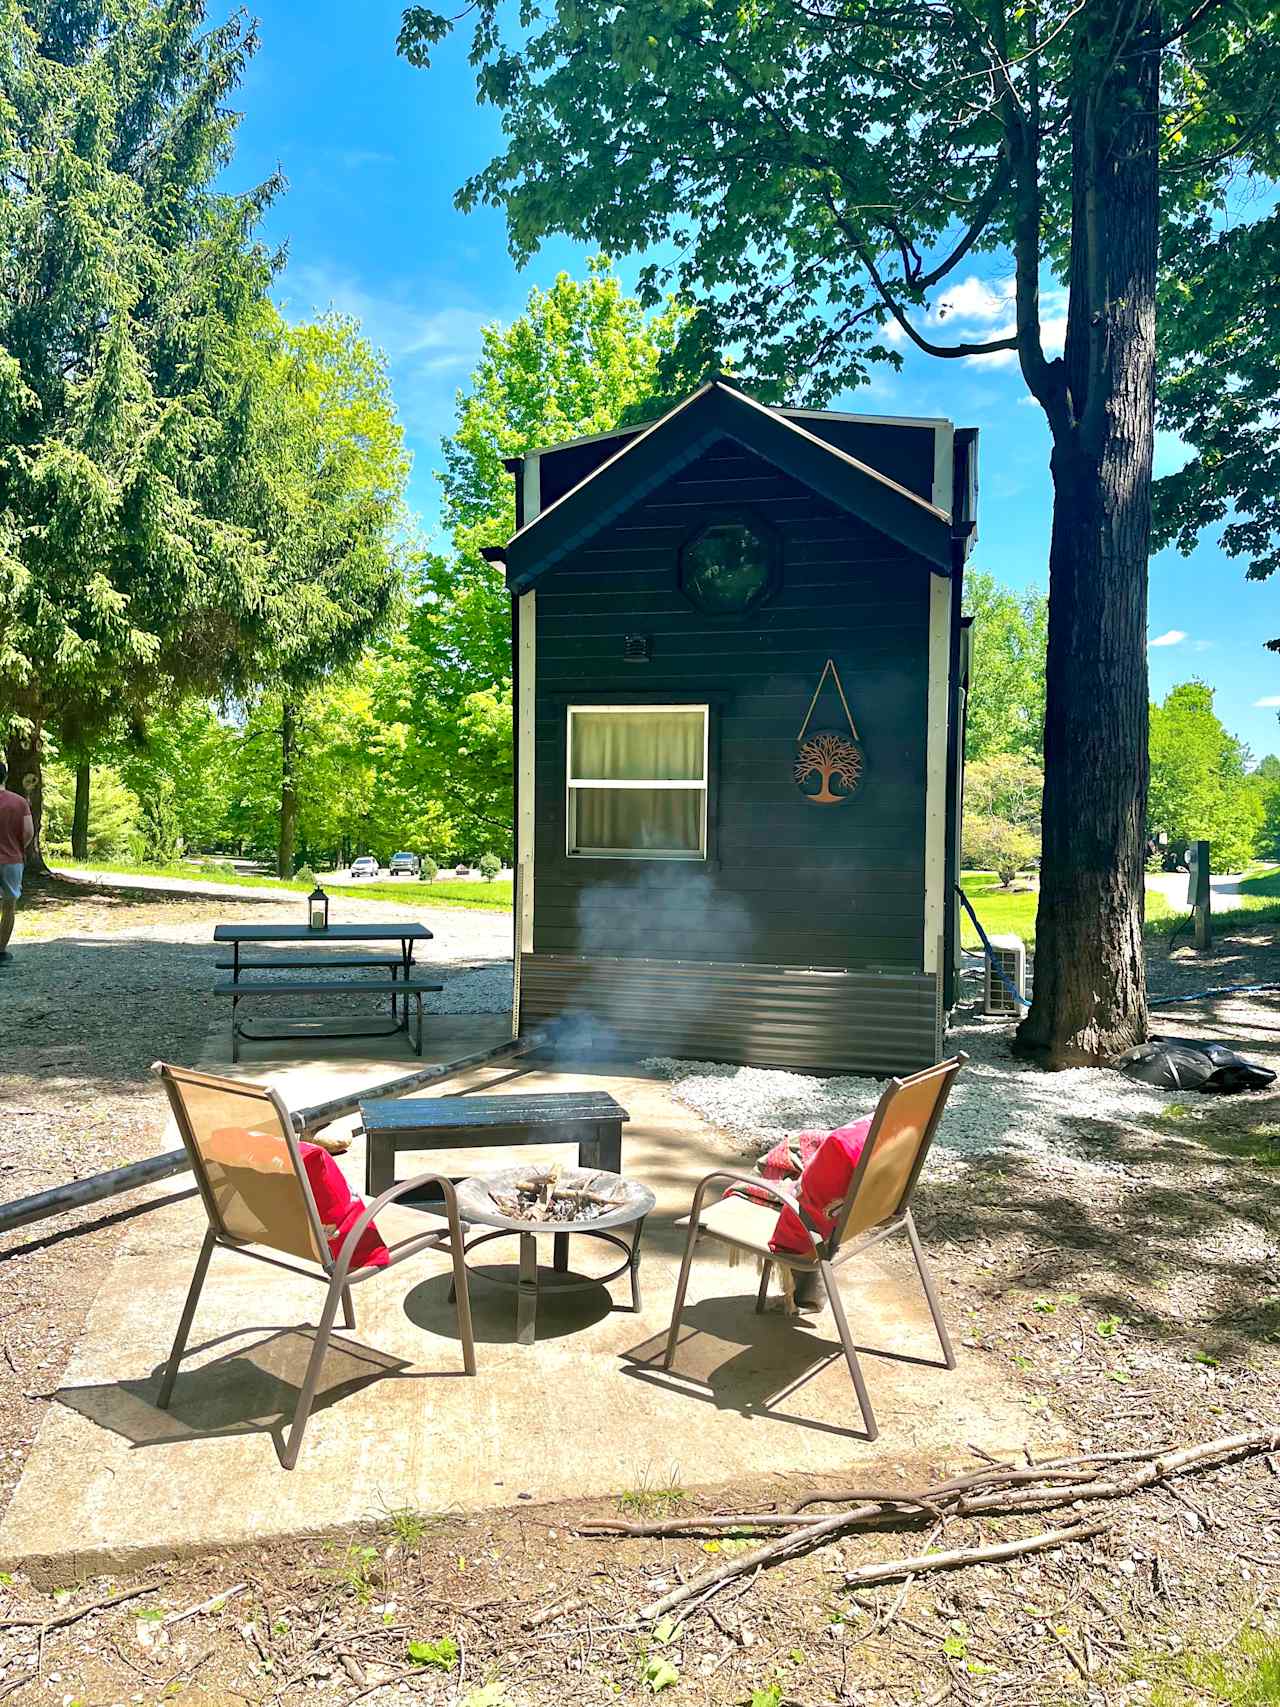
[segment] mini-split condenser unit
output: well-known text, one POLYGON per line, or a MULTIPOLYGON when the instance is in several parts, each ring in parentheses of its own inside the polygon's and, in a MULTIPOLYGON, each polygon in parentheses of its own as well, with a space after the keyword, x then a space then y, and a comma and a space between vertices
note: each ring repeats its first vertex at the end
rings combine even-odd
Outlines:
POLYGON ((1001 935, 990 937, 992 955, 985 960, 983 1010, 985 1015, 1020 1017, 1023 1011, 1023 1004, 1014 997, 1013 990, 1026 995, 1027 957, 1025 943, 1015 935, 1001 935))

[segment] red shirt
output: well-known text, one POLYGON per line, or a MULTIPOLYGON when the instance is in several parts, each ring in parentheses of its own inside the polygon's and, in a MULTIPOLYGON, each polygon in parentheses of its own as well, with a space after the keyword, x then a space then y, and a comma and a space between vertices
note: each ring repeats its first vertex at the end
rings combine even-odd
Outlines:
POLYGON ((30 812, 29 802, 23 796, 0 787, 0 864, 21 864, 25 862, 26 846, 25 824, 30 812))

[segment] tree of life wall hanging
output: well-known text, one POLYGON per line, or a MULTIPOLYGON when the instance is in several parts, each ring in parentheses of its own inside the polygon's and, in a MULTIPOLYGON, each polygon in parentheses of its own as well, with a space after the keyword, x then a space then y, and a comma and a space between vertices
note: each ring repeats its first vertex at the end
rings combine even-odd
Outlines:
POLYGON ((804 799, 818 805, 842 804, 850 798, 862 776, 864 761, 860 741, 834 661, 828 658, 821 674, 807 713, 796 739, 794 779, 804 799), (849 730, 848 735, 829 729, 810 730, 815 711, 828 675, 834 684, 849 730))

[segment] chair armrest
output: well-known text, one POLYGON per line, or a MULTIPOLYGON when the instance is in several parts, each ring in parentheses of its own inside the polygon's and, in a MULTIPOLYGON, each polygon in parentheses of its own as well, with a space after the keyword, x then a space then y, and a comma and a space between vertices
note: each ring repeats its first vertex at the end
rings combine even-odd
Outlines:
POLYGON ((700 1221, 703 1200, 707 1189, 713 1181, 722 1180, 751 1187, 755 1191, 763 1192, 782 1208, 789 1208, 798 1216, 813 1245, 815 1256, 820 1256, 824 1237, 814 1225, 796 1198, 790 1197, 775 1184, 754 1173, 726 1169, 712 1171, 701 1178, 695 1190, 689 1217, 690 1221, 696 1224, 700 1221))
MULTIPOLYGON (((445 1214, 447 1218, 450 1242, 461 1242, 461 1228, 457 1209, 456 1192, 452 1181, 444 1176, 428 1172, 397 1183, 382 1193, 368 1205, 346 1235, 332 1272, 340 1285, 344 1283, 356 1248, 361 1237, 380 1210, 405 1195, 430 1184, 443 1188, 445 1214)), ((408 1242, 402 1240, 388 1250, 393 1251, 408 1242)))

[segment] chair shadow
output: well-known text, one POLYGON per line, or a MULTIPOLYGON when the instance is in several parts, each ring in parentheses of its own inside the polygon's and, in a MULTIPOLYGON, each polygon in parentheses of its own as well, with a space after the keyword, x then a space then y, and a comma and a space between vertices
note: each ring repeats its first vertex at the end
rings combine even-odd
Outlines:
MULTIPOLYGON (((869 1438, 861 1425, 846 1427, 779 1407, 830 1366, 843 1363, 843 1352, 828 1311, 788 1315, 774 1308, 759 1315, 742 1293, 702 1299, 684 1309, 672 1369, 662 1368, 667 1336, 665 1330, 622 1352, 624 1375, 746 1417, 760 1416, 817 1432, 863 1440, 869 1438)), ((945 1371, 945 1361, 858 1344, 858 1354, 945 1371)), ((847 1381, 851 1412, 859 1416, 852 1380, 847 1381)))
MULTIPOLYGON (((535 1340, 546 1341, 568 1337, 594 1325, 615 1311, 628 1311, 631 1305, 615 1302, 607 1287, 572 1269, 562 1274, 540 1266, 535 1340), (561 1290, 569 1284, 585 1286, 581 1291, 561 1290)), ((518 1265, 493 1263, 468 1268, 473 1335, 478 1344, 516 1344, 517 1298, 513 1287, 518 1275, 518 1265), (490 1282, 490 1274, 503 1284, 490 1282)), ((455 1307, 449 1298, 451 1274, 430 1276, 413 1287, 402 1300, 405 1314, 414 1325, 438 1338, 459 1340, 455 1307)), ((628 1284, 625 1279, 616 1283, 624 1290, 628 1284)))
MULTIPOLYGON (((315 1338, 315 1329, 305 1326, 233 1331, 189 1348, 175 1383, 169 1410, 161 1410, 156 1403, 164 1368, 163 1362, 144 1378, 56 1389, 49 1397, 129 1442, 136 1449, 192 1440, 268 1434, 281 1454, 315 1338), (194 1355, 256 1335, 263 1336, 191 1368, 189 1359, 194 1355)), ((379 1380, 389 1378, 416 1380, 460 1373, 451 1369, 417 1371, 406 1361, 334 1333, 326 1350, 311 1416, 338 1403, 379 1380)))

